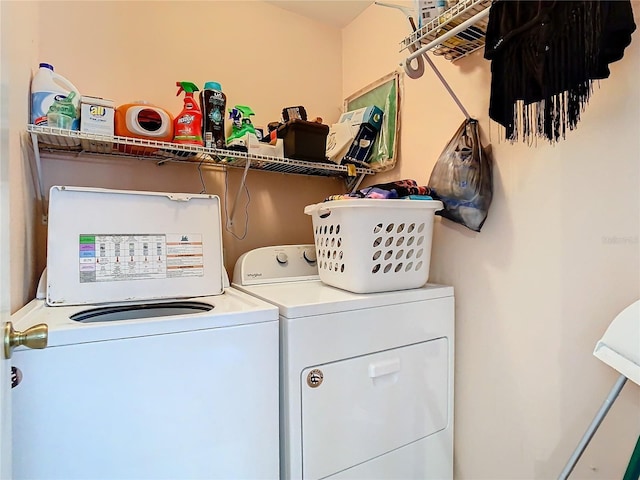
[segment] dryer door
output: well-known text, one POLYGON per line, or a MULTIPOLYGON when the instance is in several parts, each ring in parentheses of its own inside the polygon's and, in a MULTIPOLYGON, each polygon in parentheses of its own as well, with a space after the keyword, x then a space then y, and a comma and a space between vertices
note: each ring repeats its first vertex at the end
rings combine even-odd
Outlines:
POLYGON ((438 338, 430 341, 308 368, 302 372, 302 420, 303 478, 308 479, 322 478, 356 465, 444 429, 449 422, 448 401, 449 346, 447 338, 438 338))

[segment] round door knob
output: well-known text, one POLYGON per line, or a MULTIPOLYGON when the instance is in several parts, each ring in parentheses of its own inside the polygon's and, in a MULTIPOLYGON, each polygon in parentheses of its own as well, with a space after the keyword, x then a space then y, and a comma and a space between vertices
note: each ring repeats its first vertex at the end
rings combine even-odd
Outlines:
POLYGON ((279 264, 286 264, 288 261, 288 257, 286 253, 284 252, 278 252, 276 255, 276 259, 279 264))
POLYGON ((48 342, 48 326, 45 324, 34 325, 23 332, 15 331, 11 322, 7 322, 4 327, 4 358, 10 359, 12 355, 12 351, 14 347, 21 345, 34 349, 42 349, 46 347, 48 342))
POLYGON ((310 250, 305 250, 303 253, 303 257, 307 263, 311 264, 315 263, 317 259, 316 252, 314 249, 308 249, 310 250))

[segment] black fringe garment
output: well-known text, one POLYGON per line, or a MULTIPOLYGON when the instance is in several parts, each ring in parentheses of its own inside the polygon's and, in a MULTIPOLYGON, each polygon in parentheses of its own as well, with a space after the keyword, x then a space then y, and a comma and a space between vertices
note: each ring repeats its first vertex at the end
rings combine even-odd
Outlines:
POLYGON ((565 136, 567 129, 573 130, 592 92, 592 81, 609 77, 608 64, 621 59, 624 51, 631 41, 631 33, 636 29, 630 0, 598 1, 526 1, 498 0, 491 6, 486 37, 485 58, 491 60, 492 81, 489 114, 491 118, 505 127, 505 135, 508 140, 531 140, 533 136, 541 136, 553 141, 565 136))

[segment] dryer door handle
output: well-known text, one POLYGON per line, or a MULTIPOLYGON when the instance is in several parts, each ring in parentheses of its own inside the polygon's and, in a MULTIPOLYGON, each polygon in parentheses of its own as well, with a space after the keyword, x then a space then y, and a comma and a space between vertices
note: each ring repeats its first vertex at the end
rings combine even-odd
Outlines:
POLYGON ((373 379, 388 375, 399 372, 401 367, 400 360, 399 358, 392 359, 369 364, 369 376, 373 379))

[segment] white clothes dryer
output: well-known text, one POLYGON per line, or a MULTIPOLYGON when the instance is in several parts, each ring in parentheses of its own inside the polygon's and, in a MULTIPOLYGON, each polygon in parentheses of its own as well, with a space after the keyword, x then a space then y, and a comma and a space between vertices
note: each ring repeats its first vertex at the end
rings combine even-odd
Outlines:
POLYGON ((15 479, 273 479, 279 476, 278 431, 278 311, 274 306, 229 287, 225 288, 226 274, 223 269, 219 200, 217 196, 149 193, 63 187, 53 187, 50 193, 46 295, 35 299, 11 317, 17 331, 39 323, 48 323, 48 346, 43 350, 29 350, 19 346, 13 353, 13 471, 15 479))
POLYGON ((323 284, 318 278, 314 245, 290 245, 255 249, 240 257, 235 266, 232 285, 256 297, 278 306, 280 313, 280 386, 281 479, 453 479, 453 432, 454 296, 452 287, 428 284, 417 289, 371 294, 355 294, 323 284))

